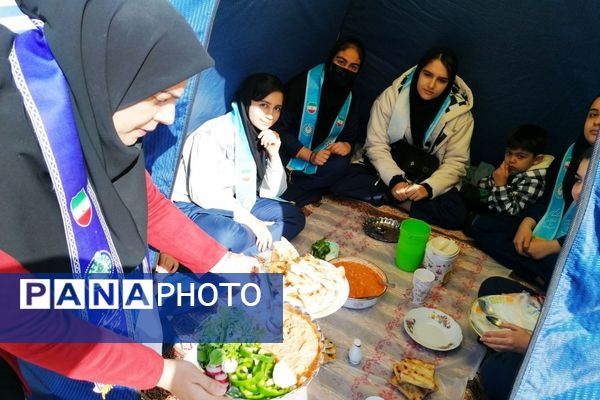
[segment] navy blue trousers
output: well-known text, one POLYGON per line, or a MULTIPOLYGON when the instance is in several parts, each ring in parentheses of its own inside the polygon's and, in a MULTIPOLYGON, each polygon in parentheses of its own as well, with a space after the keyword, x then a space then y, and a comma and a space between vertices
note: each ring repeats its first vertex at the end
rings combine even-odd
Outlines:
MULTIPOLYGON (((256 237, 252 231, 244 225, 233 220, 233 211, 214 209, 204 209, 193 203, 183 202, 175 202, 176 206, 180 209, 201 228, 221 244, 233 252, 249 255, 256 255, 258 251, 256 247, 256 237)), ((260 220, 273 222, 268 228, 272 235, 274 241, 280 240, 282 236, 290 240, 301 232, 305 224, 305 217, 301 210, 293 204, 270 199, 257 197, 256 203, 251 210, 251 214, 260 220)))
POLYGON ((292 171, 288 184, 288 188, 281 197, 286 200, 294 202, 299 207, 319 201, 325 193, 335 192, 335 186, 346 174, 350 164, 350 155, 344 157, 337 155, 331 155, 326 164, 318 167, 316 173, 310 175, 300 171, 292 171))
POLYGON ((501 264, 513 270, 526 279, 532 282, 537 282, 538 278, 542 280, 544 286, 547 286, 552 276, 558 255, 556 254, 550 255, 538 260, 529 257, 523 256, 516 252, 513 241, 514 236, 522 220, 521 216, 511 216, 491 214, 477 215, 469 225, 465 229, 465 233, 471 237, 474 238, 479 248, 501 264))

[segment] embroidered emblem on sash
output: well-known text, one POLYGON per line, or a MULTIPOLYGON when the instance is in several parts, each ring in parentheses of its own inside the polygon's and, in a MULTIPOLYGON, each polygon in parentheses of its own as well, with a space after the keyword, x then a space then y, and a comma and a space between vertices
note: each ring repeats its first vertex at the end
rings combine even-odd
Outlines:
POLYGON ((342 127, 344 125, 345 121, 343 118, 338 118, 336 121, 336 123, 338 127, 342 127))
POLYGON ((70 206, 71 212, 73 217, 75 221, 79 226, 86 227, 90 224, 92 217, 92 209, 91 202, 87 194, 83 188, 71 199, 70 206))
POLYGON ((313 114, 317 111, 317 104, 313 102, 309 102, 307 105, 307 109, 308 113, 313 114))
POLYGON ((308 124, 304 127, 303 131, 306 135, 310 135, 312 132, 312 126, 308 124))
POLYGON ((101 251, 97 251, 92 259, 88 268, 88 273, 100 273, 107 274, 112 272, 113 266, 111 256, 108 252, 104 250, 99 250, 101 251))

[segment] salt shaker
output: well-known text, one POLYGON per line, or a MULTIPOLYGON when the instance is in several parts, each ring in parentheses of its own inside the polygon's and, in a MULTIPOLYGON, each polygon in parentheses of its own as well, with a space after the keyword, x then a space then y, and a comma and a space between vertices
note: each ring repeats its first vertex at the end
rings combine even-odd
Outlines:
POLYGON ((354 365, 358 365, 361 362, 362 358, 362 354, 361 343, 360 339, 356 338, 355 338, 352 345, 349 350, 348 356, 349 358, 349 362, 354 365))

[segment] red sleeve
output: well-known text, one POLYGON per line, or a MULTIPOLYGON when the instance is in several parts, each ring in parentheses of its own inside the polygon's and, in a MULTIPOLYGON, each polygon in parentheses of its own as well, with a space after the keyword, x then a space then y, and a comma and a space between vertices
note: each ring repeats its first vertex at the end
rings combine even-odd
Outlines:
MULTIPOLYGON (((162 373, 163 365, 162 357, 146 346, 136 343, 113 343, 120 340, 113 332, 90 324, 69 313, 20 313, 9 321, 4 319, 0 329, 4 338, 17 334, 24 326, 31 325, 43 332, 52 332, 58 334, 70 329, 86 329, 94 336, 102 337, 104 343, 0 343, 0 355, 14 365, 6 353, 74 379, 121 385, 139 389, 145 389, 155 387, 162 373)), ((26 269, 16 260, 0 249, 0 273, 29 273, 26 269)))
POLYGON ((146 180, 148 203, 148 241, 151 246, 174 257, 181 263, 197 273, 205 272, 209 270, 226 254, 227 250, 200 228, 184 214, 170 201, 161 194, 152 181, 150 176, 146 171, 146 180))

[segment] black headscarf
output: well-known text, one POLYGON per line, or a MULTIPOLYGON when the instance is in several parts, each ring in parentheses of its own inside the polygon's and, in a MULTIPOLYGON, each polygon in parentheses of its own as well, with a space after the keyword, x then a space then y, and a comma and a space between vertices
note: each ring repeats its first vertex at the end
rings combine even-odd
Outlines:
MULTIPOLYGON (((585 137, 583 132, 577 139, 573 148, 571 161, 563 179, 562 190, 566 206, 565 211, 573 200, 571 190, 575 182, 575 175, 583 153, 588 149, 594 145, 589 143, 585 137)), ((588 111, 596 100, 600 97, 599 93, 591 102, 586 111, 586 119, 588 111)), ((552 165, 560 166, 562 158, 554 161, 552 165)), ((547 184, 546 191, 552 191, 554 187, 550 187, 550 184, 547 184)))
POLYGON ((318 115, 313 141, 313 148, 319 145, 328 136, 335 119, 347 97, 351 90, 358 73, 354 73, 333 63, 333 59, 338 52, 349 48, 353 48, 357 50, 361 61, 361 66, 364 65, 365 52, 364 47, 358 39, 349 37, 339 39, 332 48, 325 63, 325 74, 320 99, 318 115))
MULTIPOLYGON (((178 83, 212 65, 212 61, 187 23, 166 0, 20 0, 19 7, 30 16, 45 21, 44 31, 50 47, 69 84, 80 139, 89 177, 96 192, 118 253, 125 269, 139 264, 147 251, 147 202, 145 186, 143 154, 139 145, 129 147, 123 144, 116 133, 112 120, 114 112, 130 106, 178 83)), ((21 99, 12 81, 6 60, 12 39, 12 33, 3 28, 0 32, 1 68, 0 104, 3 127, 0 142, 3 177, 0 211, 3 225, 1 248, 32 270, 70 270, 60 214, 49 176, 29 121, 25 114, 21 99)))
POLYGON ((414 146, 423 147, 423 140, 425 133, 431 124, 437 113, 450 92, 455 81, 457 70, 457 59, 452 50, 445 48, 433 48, 428 50, 420 60, 415 69, 411 83, 409 96, 411 133, 414 146), (422 69, 435 59, 439 59, 446 67, 448 71, 448 84, 444 91, 435 99, 427 100, 422 99, 417 90, 417 82, 422 69))
POLYGON ((247 77, 242 83, 234 97, 234 102, 236 102, 241 115, 242 122, 256 166, 257 172, 257 186, 260 186, 264 176, 266 167, 266 159, 265 148, 259 142, 258 135, 259 133, 248 118, 249 108, 252 100, 257 101, 261 100, 274 92, 279 92, 284 93, 284 85, 278 77, 267 73, 257 73, 247 77))

